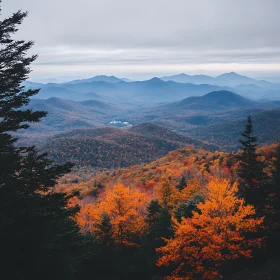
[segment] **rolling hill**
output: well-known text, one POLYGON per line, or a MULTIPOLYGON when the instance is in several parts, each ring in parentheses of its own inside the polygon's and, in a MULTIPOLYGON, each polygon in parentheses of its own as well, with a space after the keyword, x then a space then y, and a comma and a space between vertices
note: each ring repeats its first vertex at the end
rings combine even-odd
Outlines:
MULTIPOLYGON (((192 129, 188 131, 188 134, 195 138, 203 140, 207 140, 218 145, 222 146, 223 149, 230 150, 235 150, 239 148, 239 140, 241 137, 240 132, 244 130, 244 125, 246 122, 246 117, 233 120, 229 120, 222 123, 210 125, 205 127, 200 127, 200 129, 192 129)), ((261 144, 270 144, 275 142, 280 139, 280 108, 277 109, 267 110, 251 114, 252 119, 254 127, 254 133, 258 138, 258 142, 261 144)))
POLYGON ((131 121, 135 123, 148 122, 153 122, 181 132, 185 132, 189 129, 202 125, 204 126, 216 123, 221 123, 227 120, 233 120, 247 115, 251 112, 258 112, 263 109, 272 108, 279 106, 278 104, 273 102, 261 103, 255 102, 229 91, 215 91, 199 97, 190 97, 183 100, 165 105, 145 109, 134 113, 131 117, 131 121))
POLYGON ((185 110, 208 111, 212 112, 214 111, 227 110, 239 108, 251 108, 258 107, 258 103, 250 100, 230 91, 223 90, 221 91, 214 91, 200 97, 190 97, 178 102, 172 104, 166 105, 166 108, 169 112, 173 109, 177 110, 180 109, 185 110))
POLYGON ((184 136, 154 124, 140 124, 140 125, 127 129, 108 128, 110 127, 94 129, 80 129, 56 136, 46 144, 41 147, 42 150, 48 152, 51 158, 58 162, 70 161, 80 166, 89 166, 103 168, 113 168, 124 167, 142 163, 146 163, 152 161, 165 155, 170 151, 189 145, 207 149, 214 150, 219 147, 184 136))
POLYGON ((23 130, 18 133, 19 139, 19 144, 36 144, 44 142, 49 136, 79 128, 95 128, 104 126, 113 119, 114 115, 120 112, 120 109, 112 105, 96 100, 87 100, 80 103, 70 100, 66 100, 54 97, 47 99, 32 99, 27 108, 34 110, 34 111, 39 110, 49 112, 47 116, 41 120, 41 122, 32 124, 28 131, 23 130))
MULTIPOLYGON (((198 139, 202 139, 208 141, 213 141, 219 145, 214 136, 209 137, 210 130, 213 129, 214 134, 220 129, 219 125, 234 121, 241 118, 245 119, 248 114, 252 115, 266 111, 268 109, 279 108, 279 102, 258 102, 252 101, 230 91, 223 90, 221 91, 213 91, 202 96, 197 96, 186 98, 180 101, 155 107, 138 110, 123 110, 113 104, 94 99, 81 101, 66 100, 54 97, 47 99, 33 99, 28 108, 35 110, 41 110, 49 112, 47 117, 42 119, 41 123, 33 124, 28 132, 23 131, 19 133, 20 139, 20 144, 36 144, 46 142, 46 138, 63 132, 81 128, 94 128, 103 127, 110 124, 111 121, 116 120, 133 124, 139 124, 148 122, 153 123, 198 139), (199 129, 199 133, 195 132, 199 129)), ((140 85, 148 88, 157 87, 160 83, 164 88, 167 84, 158 79, 154 79, 140 85)), ((132 128, 131 132, 137 133, 138 125, 132 128)), ((146 130, 147 135, 153 136, 146 130)), ((147 128, 147 125, 140 128, 147 128)), ((220 146, 224 146, 223 142, 220 146)))

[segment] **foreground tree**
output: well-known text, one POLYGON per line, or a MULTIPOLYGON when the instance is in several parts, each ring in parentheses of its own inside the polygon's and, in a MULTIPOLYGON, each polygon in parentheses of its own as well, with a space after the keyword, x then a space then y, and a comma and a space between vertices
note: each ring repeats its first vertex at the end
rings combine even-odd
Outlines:
POLYGON ((267 227, 266 233, 268 237, 267 238, 267 249, 270 254, 279 256, 280 248, 279 240, 280 230, 280 143, 279 140, 275 148, 275 155, 274 160, 272 165, 271 176, 269 182, 266 186, 267 191, 268 195, 268 206, 266 209, 266 216, 265 223, 267 227))
POLYGON ((13 40, 12 36, 27 14, 20 11, 8 18, 0 21, 0 171, 0 238, 1 274, 6 276, 6 279, 74 279, 79 261, 77 257, 83 241, 79 233, 79 229, 72 218, 77 213, 78 208, 68 208, 67 204, 70 197, 64 194, 55 193, 53 188, 57 178, 70 170, 71 164, 60 166, 54 164, 48 160, 45 154, 38 154, 35 147, 15 147, 16 138, 11 134, 21 129, 27 129, 30 122, 38 122, 47 112, 35 112, 22 106, 28 105, 30 97, 37 94, 39 90, 25 90, 22 84, 28 77, 30 70, 29 66, 35 60, 36 56, 27 57, 27 52, 32 46, 34 42, 17 41, 13 40))
POLYGON ((148 202, 148 197, 143 193, 136 189, 131 189, 121 184, 118 184, 112 187, 106 187, 103 193, 100 193, 97 199, 91 204, 82 205, 80 213, 77 216, 77 220, 83 232, 89 236, 92 242, 90 255, 86 262, 81 279, 114 279, 118 280, 139 279, 146 279, 149 272, 150 267, 148 263, 148 257, 142 246, 147 230, 147 226, 145 222, 146 210, 148 202))
POLYGON ((273 164, 273 169, 271 178, 271 182, 269 191, 270 195, 270 203, 272 206, 274 211, 278 218, 275 220, 278 220, 278 227, 280 227, 280 218, 279 220, 280 214, 280 141, 278 141, 276 148, 276 153, 275 155, 276 157, 273 164))
POLYGON ((193 217, 187 219, 183 217, 181 223, 174 220, 176 228, 174 238, 166 240, 167 244, 157 250, 163 255, 158 261, 158 266, 169 266, 176 267, 171 276, 165 278, 169 280, 206 279, 217 279, 221 274, 221 269, 231 261, 240 257, 250 258, 252 248, 260 246, 262 239, 257 238, 247 239, 244 235, 249 232, 256 232, 262 225, 263 219, 255 218, 255 211, 253 206, 245 204, 244 200, 237 197, 238 191, 236 182, 232 185, 226 180, 221 180, 215 179, 208 184, 205 199, 205 203, 199 203, 197 206, 198 212, 193 212, 193 217))

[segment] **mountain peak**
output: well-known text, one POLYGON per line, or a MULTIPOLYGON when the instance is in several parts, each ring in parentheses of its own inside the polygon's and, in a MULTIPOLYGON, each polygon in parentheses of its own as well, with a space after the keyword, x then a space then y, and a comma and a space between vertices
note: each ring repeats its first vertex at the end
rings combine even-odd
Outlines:
POLYGON ((152 79, 148 80, 147 81, 147 82, 155 84, 164 84, 165 82, 164 81, 157 77, 153 77, 152 79))
POLYGON ((225 90, 220 90, 222 91, 213 91, 201 97, 202 98, 217 102, 221 105, 235 105, 243 107, 244 106, 251 106, 255 105, 255 102, 252 101, 233 92, 225 90))
POLYGON ((93 77, 94 78, 107 78, 118 79, 118 78, 112 75, 111 76, 103 75, 98 75, 93 77))
POLYGON ((72 84, 85 83, 94 82, 98 82, 115 83, 122 82, 124 81, 114 76, 99 75, 97 76, 96 76, 86 79, 75 80, 67 83, 65 84, 72 84))
POLYGON ((243 76, 235 72, 227 72, 229 73, 224 73, 218 76, 217 78, 222 77, 246 77, 244 76, 243 76))
POLYGON ((201 97, 221 98, 224 97, 228 98, 233 97, 239 97, 244 98, 239 95, 233 92, 226 90, 222 90, 218 91, 213 91, 208 93, 201 97))
POLYGON ((179 74, 173 76, 175 77, 191 77, 191 76, 185 73, 181 73, 179 74))
POLYGON ((246 85, 251 84, 253 84, 257 82, 256 80, 239 74, 234 72, 230 72, 221 75, 215 78, 216 81, 222 85, 232 86, 236 86, 244 84, 246 85))
POLYGON ((190 97, 183 100, 177 103, 172 103, 178 108, 203 110, 213 111, 214 110, 229 109, 243 107, 248 108, 255 107, 256 103, 233 92, 225 90, 219 91, 213 91, 202 96, 198 97, 190 97))

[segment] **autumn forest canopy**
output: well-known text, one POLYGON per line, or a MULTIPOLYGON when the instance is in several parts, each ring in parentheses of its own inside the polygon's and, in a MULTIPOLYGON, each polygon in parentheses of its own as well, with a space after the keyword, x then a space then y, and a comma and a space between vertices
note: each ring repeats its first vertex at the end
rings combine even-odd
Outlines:
POLYGON ((5 19, 1 15, 0 28, 0 234, 1 274, 4 279, 19 280, 41 279, 156 280, 219 280, 280 279, 280 126, 280 86, 276 83, 249 78, 232 72, 216 77, 180 75, 157 78, 145 81, 133 81, 104 75, 61 83, 34 83, 29 80, 32 64, 37 59, 37 55, 30 55, 34 42, 17 39, 16 34, 28 13, 19 10, 5 19), (263 100, 269 92, 271 99, 263 100))

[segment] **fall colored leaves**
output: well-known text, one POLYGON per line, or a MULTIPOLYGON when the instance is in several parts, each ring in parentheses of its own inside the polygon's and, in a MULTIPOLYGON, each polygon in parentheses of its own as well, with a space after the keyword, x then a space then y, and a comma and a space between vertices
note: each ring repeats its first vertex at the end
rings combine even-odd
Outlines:
MULTIPOLYGON (((242 257, 250 258, 252 248, 261 246, 262 238, 248 238, 248 233, 253 233, 263 226, 263 218, 255 218, 255 211, 253 206, 245 204, 243 199, 238 198, 238 188, 237 183, 230 184, 229 180, 213 178, 206 186, 202 187, 197 180, 193 179, 186 187, 180 190, 167 181, 153 194, 153 198, 158 200, 161 206, 166 208, 173 217, 171 222, 175 232, 173 237, 169 239, 164 239, 166 245, 156 249, 160 256, 157 262, 157 266, 173 266, 174 270, 167 280, 204 279, 216 279, 220 274, 220 270, 224 265, 237 258, 242 257), (194 197, 199 192, 203 197, 203 202, 199 202, 196 206, 197 210, 192 212, 192 217, 182 217, 179 222, 174 215, 175 206, 194 197)), ((106 188, 93 204, 82 205, 81 210, 76 219, 83 232, 90 232, 101 242, 107 246, 138 246, 139 241, 148 229, 147 220, 147 206, 151 199, 147 194, 135 189, 131 189, 120 184, 106 188)))
POLYGON ((166 245, 156 250, 164 255, 156 262, 159 266, 175 264, 176 267, 171 276, 166 278, 167 280, 192 279, 216 279, 219 274, 219 270, 226 262, 237 258, 243 256, 247 258, 251 257, 251 248, 260 246, 262 240, 258 238, 249 239, 244 237, 244 233, 255 232, 262 226, 263 219, 254 218, 255 212, 254 207, 250 205, 245 205, 244 200, 237 197, 238 188, 235 182, 232 186, 227 179, 222 180, 214 179, 206 186, 205 203, 197 204, 198 212, 193 212, 193 217, 187 219, 183 217, 180 223, 173 218, 173 222, 175 226, 175 233, 174 238, 166 240, 166 245))
POLYGON ((132 237, 141 236, 146 226, 144 220, 145 213, 148 197, 143 193, 137 190, 132 190, 119 183, 112 188, 108 188, 96 202, 95 204, 88 204, 82 207, 77 219, 78 223, 84 232, 93 232, 98 239, 103 240, 105 236, 100 227, 106 218, 107 217, 108 224, 111 229, 111 239, 115 244, 124 245, 136 245, 136 244, 132 237))
MULTIPOLYGON (((148 165, 132 167, 111 172, 103 172, 90 181, 80 183, 83 196, 82 200, 71 201, 73 206, 77 201, 82 208, 76 218, 83 232, 92 234, 93 238, 110 249, 120 251, 128 249, 148 258, 147 264, 151 264, 153 272, 163 271, 159 277, 166 277, 166 280, 179 280, 202 279, 215 280, 231 273, 231 266, 237 258, 239 263, 253 256, 265 240, 267 250, 271 250, 277 245, 279 233, 279 203, 280 145, 270 147, 263 147, 255 152, 256 159, 253 163, 245 165, 240 163, 249 161, 245 158, 240 158, 239 154, 227 154, 220 152, 213 153, 199 150, 183 149, 171 153, 167 156, 148 165), (258 181, 257 188, 248 188, 245 179, 252 183, 256 182, 255 171, 259 170, 259 174, 263 174, 258 181), (254 174, 248 177, 240 176, 240 169, 244 170, 243 175, 254 174), (254 172, 246 172, 247 167, 254 172)), ((79 186, 72 184, 71 188, 74 190, 79 186)))

